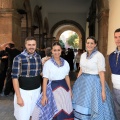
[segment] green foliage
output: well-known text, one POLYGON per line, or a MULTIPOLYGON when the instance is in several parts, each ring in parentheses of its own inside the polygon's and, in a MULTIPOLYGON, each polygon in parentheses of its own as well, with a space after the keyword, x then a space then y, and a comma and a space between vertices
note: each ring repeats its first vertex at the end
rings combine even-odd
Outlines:
POLYGON ((78 48, 79 46, 79 39, 77 34, 75 32, 75 34, 70 36, 67 41, 68 45, 73 47, 74 48, 78 48))
POLYGON ((62 40, 59 40, 59 42, 63 49, 64 47, 65 49, 65 45, 62 40))

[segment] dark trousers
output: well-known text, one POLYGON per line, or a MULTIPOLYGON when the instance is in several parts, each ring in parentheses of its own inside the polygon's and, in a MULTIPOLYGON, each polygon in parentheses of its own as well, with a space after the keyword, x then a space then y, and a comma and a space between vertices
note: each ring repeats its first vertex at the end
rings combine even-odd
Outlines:
POLYGON ((77 70, 79 70, 80 69, 79 64, 80 63, 76 63, 77 70))
POLYGON ((8 68, 6 76, 6 82, 4 92, 5 95, 10 95, 8 94, 12 91, 14 93, 12 81, 11 70, 12 72, 11 68, 8 68))
POLYGON ((4 70, 0 72, 0 94, 2 91, 4 86, 4 82, 6 77, 6 70, 8 69, 4 69, 4 70))

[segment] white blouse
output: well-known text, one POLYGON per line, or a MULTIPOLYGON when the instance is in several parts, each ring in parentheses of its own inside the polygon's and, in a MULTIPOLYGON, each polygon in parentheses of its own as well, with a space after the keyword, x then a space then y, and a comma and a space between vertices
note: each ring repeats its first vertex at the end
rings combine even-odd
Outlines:
POLYGON ((93 55, 94 56, 90 59, 87 59, 86 56, 87 56, 87 52, 86 52, 81 55, 80 64, 80 68, 81 68, 83 73, 93 74, 97 74, 101 71, 105 71, 105 59, 103 55, 98 51, 97 52, 97 53, 93 55))
POLYGON ((62 67, 58 67, 55 65, 54 64, 51 60, 52 59, 48 60, 47 63, 46 61, 43 67, 43 77, 48 78, 50 80, 59 80, 63 79, 68 75, 69 75, 70 68, 68 63, 65 59, 64 61, 64 65, 62 67))

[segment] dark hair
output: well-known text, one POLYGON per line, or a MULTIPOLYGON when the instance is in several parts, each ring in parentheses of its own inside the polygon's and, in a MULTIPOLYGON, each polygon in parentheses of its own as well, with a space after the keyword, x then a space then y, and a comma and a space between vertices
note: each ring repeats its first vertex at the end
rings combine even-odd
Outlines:
POLYGON ((120 28, 116 29, 114 33, 119 32, 120 32, 120 28))
POLYGON ((41 47, 41 49, 45 49, 45 45, 41 45, 40 49, 41 47))
POLYGON ((45 50, 45 55, 47 56, 51 56, 52 52, 51 51, 51 47, 47 47, 45 50))
POLYGON ((35 40, 36 42, 36 38, 32 36, 28 36, 25 40, 25 43, 30 40, 35 40))
POLYGON ((52 47, 56 45, 60 46, 62 50, 61 44, 58 42, 54 42, 52 45, 52 47))
POLYGON ((87 40, 90 39, 94 40, 94 43, 97 44, 97 41, 95 37, 93 36, 89 36, 87 39, 87 40))
POLYGON ((81 49, 76 50, 81 53, 84 51, 81 49))
POLYGON ((9 47, 12 48, 16 47, 15 46, 13 43, 9 43, 9 47))

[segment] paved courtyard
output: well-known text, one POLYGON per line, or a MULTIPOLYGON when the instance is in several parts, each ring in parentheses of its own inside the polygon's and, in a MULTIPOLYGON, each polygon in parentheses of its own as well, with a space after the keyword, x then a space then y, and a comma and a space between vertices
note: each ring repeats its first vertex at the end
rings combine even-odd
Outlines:
POLYGON ((5 96, 0 96, 0 120, 15 120, 14 116, 13 115, 13 95, 8 96, 7 97, 5 96))

